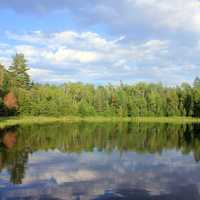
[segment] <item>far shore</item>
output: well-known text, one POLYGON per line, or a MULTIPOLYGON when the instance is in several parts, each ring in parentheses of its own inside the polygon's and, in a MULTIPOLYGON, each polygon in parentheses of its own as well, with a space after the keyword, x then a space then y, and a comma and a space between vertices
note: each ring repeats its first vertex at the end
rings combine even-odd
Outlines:
POLYGON ((101 117, 97 116, 91 117, 77 117, 73 116, 57 117, 48 117, 40 116, 38 117, 34 116, 28 117, 12 117, 0 118, 0 128, 4 128, 10 126, 18 125, 35 124, 39 124, 60 123, 74 123, 83 122, 94 123, 119 122, 123 122, 144 123, 170 123, 175 124, 194 123, 200 123, 200 118, 184 117, 131 117, 133 118, 127 117, 101 117))

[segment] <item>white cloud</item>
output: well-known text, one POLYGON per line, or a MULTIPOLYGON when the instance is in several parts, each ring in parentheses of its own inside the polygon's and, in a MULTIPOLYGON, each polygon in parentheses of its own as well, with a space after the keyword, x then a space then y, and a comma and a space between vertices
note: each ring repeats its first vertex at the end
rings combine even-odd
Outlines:
POLYGON ((24 53, 31 67, 30 74, 34 80, 42 82, 58 82, 58 83, 70 81, 96 82, 101 83, 116 82, 121 80, 127 82, 134 82, 139 80, 146 81, 162 81, 167 84, 177 84, 184 80, 192 80, 197 74, 197 64, 194 63, 200 53, 198 47, 193 47, 192 51, 196 53, 186 53, 189 47, 183 47, 175 46, 172 42, 168 40, 152 39, 139 42, 135 41, 124 43, 125 37, 123 36, 110 39, 93 32, 82 32, 68 31, 46 34, 40 31, 23 34, 14 34, 10 32, 6 34, 8 41, 15 41, 15 45, 9 43, 0 45, 0 58, 4 63, 8 63, 8 58, 16 52, 24 53), (187 71, 185 66, 194 66, 192 67, 187 67, 187 71), (43 76, 40 74, 46 74, 43 76))
POLYGON ((42 83, 55 83, 70 82, 68 81, 73 82, 77 82, 78 80, 79 82, 78 77, 76 77, 72 78, 74 77, 67 75, 67 73, 65 74, 59 74, 56 72, 52 70, 39 68, 30 68, 29 73, 29 75, 33 78, 31 79, 36 80, 42 83))
POLYGON ((132 5, 134 9, 138 9, 143 13, 145 18, 153 22, 152 25, 154 27, 165 27, 169 28, 173 30, 179 30, 196 32, 200 33, 200 4, 199 0, 170 0, 166 1, 154 0, 126 0, 132 5))
POLYGON ((98 56, 97 53, 90 51, 83 51, 71 49, 64 48, 60 47, 56 52, 44 51, 43 55, 45 59, 46 59, 55 64, 59 64, 67 62, 74 62, 87 63, 94 62, 98 60, 98 56))
POLYGON ((100 36, 97 33, 89 32, 78 33, 70 31, 63 32, 55 33, 45 35, 40 32, 40 34, 34 32, 29 34, 20 35, 12 34, 7 35, 9 39, 13 39, 22 43, 21 45, 15 45, 15 51, 24 53, 29 59, 36 57, 40 60, 43 59, 50 61, 51 63, 62 64, 62 62, 73 62, 88 63, 97 62, 101 59, 103 61, 108 62, 112 60, 116 61, 117 58, 123 57, 126 59, 136 59, 140 57, 143 58, 149 54, 155 54, 165 48, 167 48, 166 42, 158 40, 151 40, 142 44, 137 45, 131 44, 125 47, 120 43, 124 38, 123 36, 113 40, 109 40, 100 36), (40 35, 44 35, 41 40, 40 35), (42 43, 42 47, 40 46, 42 43))
POLYGON ((19 35, 9 31, 6 31, 6 36, 11 39, 19 41, 27 42, 32 43, 39 43, 43 41, 44 41, 45 38, 42 32, 40 31, 33 31, 32 34, 27 34, 19 35))

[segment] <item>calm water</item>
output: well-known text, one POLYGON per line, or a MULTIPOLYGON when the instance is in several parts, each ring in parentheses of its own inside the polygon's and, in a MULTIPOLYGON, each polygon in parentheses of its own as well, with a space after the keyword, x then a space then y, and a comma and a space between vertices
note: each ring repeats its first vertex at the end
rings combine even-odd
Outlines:
POLYGON ((200 199, 200 125, 138 124, 123 123, 123 124, 85 124, 75 124, 65 125, 59 124, 40 126, 28 126, 16 127, 1 131, 0 136, 0 199, 21 199, 48 199, 105 200, 110 199, 169 200, 174 199, 187 200, 200 199))

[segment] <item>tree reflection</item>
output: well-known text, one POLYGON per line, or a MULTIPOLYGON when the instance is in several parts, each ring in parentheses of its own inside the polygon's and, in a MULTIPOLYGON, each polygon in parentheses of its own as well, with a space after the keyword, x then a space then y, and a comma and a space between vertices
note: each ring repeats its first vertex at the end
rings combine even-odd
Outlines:
POLYGON ((0 131, 0 171, 3 168, 4 164, 5 163, 7 159, 6 160, 7 156, 7 151, 11 150, 16 143, 16 131, 15 127, 10 127, 6 129, 0 131))
POLYGON ((0 131, 0 170, 1 170, 6 166, 11 176, 10 175, 10 180, 12 183, 19 184, 22 182, 22 178, 24 177, 25 167, 28 157, 28 155, 24 149, 20 151, 16 151, 14 148, 15 145, 17 141, 17 127, 10 127, 6 129, 0 131))
POLYGON ((13 147, 16 143, 16 127, 9 127, 9 128, 2 130, 1 129, 0 138, 1 145, 3 145, 7 150, 8 148, 8 150, 13 148, 13 147))
POLYGON ((162 124, 141 124, 121 123, 117 124, 113 123, 102 124, 82 123, 78 123, 74 124, 65 124, 45 125, 24 126, 13 129, 2 130, 0 134, 1 139, 0 158, 0 169, 7 168, 11 175, 11 182, 17 184, 21 184, 23 179, 29 154, 36 151, 41 150, 45 151, 51 149, 57 149, 62 152, 74 152, 78 153, 84 151, 94 151, 94 148, 99 151, 103 151, 112 152, 113 150, 122 152, 131 151, 139 153, 157 153, 161 154, 165 150, 175 149, 180 151, 184 154, 193 153, 195 161, 200 161, 200 125, 196 124, 191 125, 187 124, 178 125, 162 124))

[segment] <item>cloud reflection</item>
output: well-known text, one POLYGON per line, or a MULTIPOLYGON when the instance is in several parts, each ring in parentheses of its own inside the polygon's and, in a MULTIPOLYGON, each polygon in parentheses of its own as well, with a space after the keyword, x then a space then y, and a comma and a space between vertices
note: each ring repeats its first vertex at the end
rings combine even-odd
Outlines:
POLYGON ((200 189, 198 183, 200 179, 199 173, 200 169, 199 165, 194 162, 191 155, 183 156, 180 152, 172 151, 165 151, 162 155, 152 154, 145 154, 141 155, 133 152, 127 152, 122 154, 118 151, 110 153, 93 151, 93 153, 88 153, 84 152, 80 154, 74 153, 62 153, 56 150, 45 152, 41 151, 34 153, 30 156, 25 177, 20 186, 13 186, 3 192, 5 198, 22 197, 29 197, 38 199, 44 195, 48 195, 48 198, 57 199, 72 199, 75 197, 81 197, 81 199, 99 199, 108 199, 109 195, 114 196, 118 199, 128 194, 133 197, 133 195, 146 196, 146 199, 150 199, 160 197, 166 198, 174 195, 183 196, 180 192, 182 188, 187 188, 187 192, 192 189, 194 194, 199 195, 199 191, 200 189))

